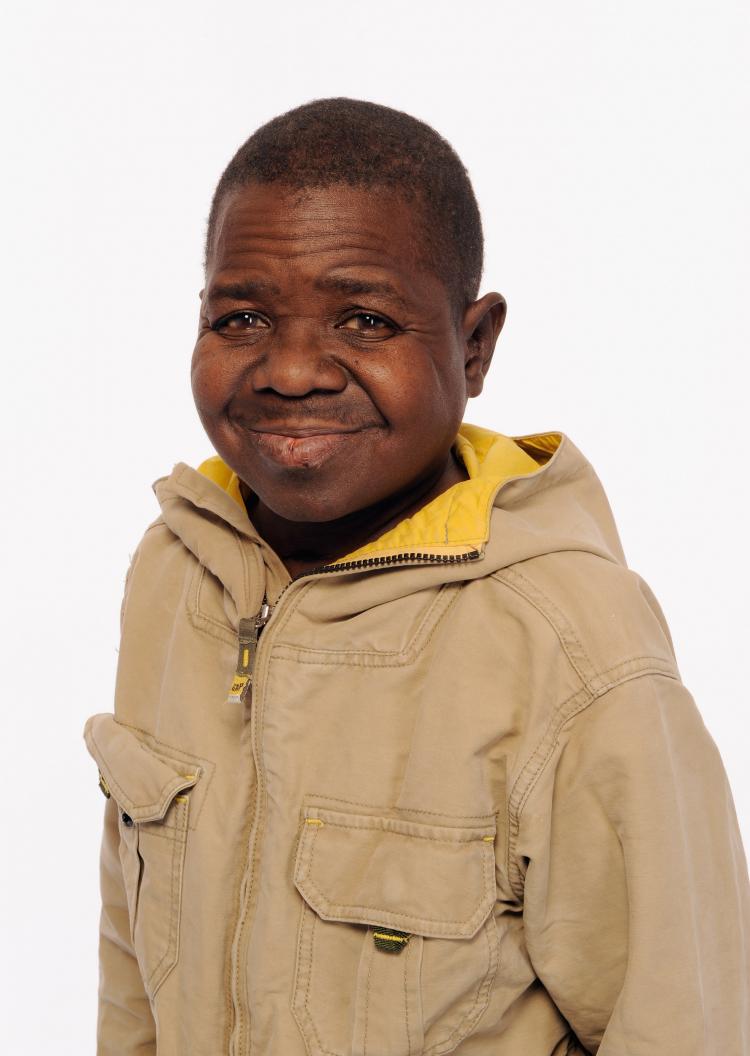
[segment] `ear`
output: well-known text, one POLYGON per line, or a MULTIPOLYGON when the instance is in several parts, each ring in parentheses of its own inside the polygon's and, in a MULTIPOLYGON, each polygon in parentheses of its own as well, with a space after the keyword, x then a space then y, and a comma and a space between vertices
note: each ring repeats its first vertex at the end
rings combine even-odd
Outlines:
POLYGON ((496 343, 505 321, 507 308, 506 300, 498 292, 490 292, 471 304, 465 311, 462 322, 462 329, 465 346, 465 374, 468 397, 478 396, 482 390, 485 376, 489 369, 496 343))
POLYGON ((199 293, 199 300, 202 300, 205 290, 203 288, 199 293))

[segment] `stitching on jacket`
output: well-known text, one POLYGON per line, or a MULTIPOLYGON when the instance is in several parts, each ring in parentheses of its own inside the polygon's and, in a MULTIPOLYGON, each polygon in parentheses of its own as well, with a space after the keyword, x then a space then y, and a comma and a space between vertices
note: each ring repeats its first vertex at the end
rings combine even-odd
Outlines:
MULTIPOLYGON (((400 780, 400 788, 396 803, 397 809, 401 809, 402 799, 405 795, 405 790, 413 779, 417 751, 416 744, 420 729, 424 722, 428 706, 424 697, 415 709, 406 758, 401 771, 400 780)), ((451 601, 440 618, 436 623, 425 644, 425 648, 432 639, 442 621, 451 610, 453 603, 456 602, 465 584, 458 584, 456 591, 451 601)), ((507 799, 507 764, 503 764, 503 796, 507 799)), ((493 812, 495 832, 497 834, 497 822, 498 810, 493 812)))
MULTIPOLYGON (((394 829, 375 826, 363 827, 327 820, 319 826, 315 826, 316 832, 323 828, 335 828, 347 831, 370 832, 386 833, 408 839, 417 839, 454 846, 472 844, 480 842, 484 842, 484 838, 475 836, 464 839, 433 836, 411 832, 405 833, 394 829)), ((373 815, 373 820, 382 820, 373 815)))
POLYGON ((369 1018, 370 1006, 371 980, 372 970, 374 959, 372 951, 369 951, 369 960, 367 976, 365 988, 365 1023, 363 1043, 363 1056, 368 1056, 368 1040, 369 1018))
POLYGON ((413 661, 430 642, 440 624, 456 601, 461 588, 460 584, 448 583, 442 585, 420 618, 418 625, 408 642, 402 649, 393 650, 337 649, 307 647, 281 642, 274 646, 274 654, 278 650, 288 650, 298 662, 306 664, 330 664, 352 666, 404 666, 413 661), (359 663, 354 658, 359 656, 377 659, 378 664, 359 663), (429 626, 431 620, 435 620, 431 630, 424 638, 425 628, 429 626), (444 605, 443 611, 434 616, 434 610, 439 608, 444 605), (303 656, 322 658, 320 660, 310 659, 302 659, 303 656))
MULTIPOLYGON (((198 776, 202 779, 203 787, 200 793, 200 803, 197 813, 194 812, 194 818, 189 827, 194 828, 200 818, 215 771, 215 765, 212 761, 171 745, 154 737, 151 732, 142 727, 126 723, 116 718, 118 725, 136 733, 140 733, 154 741, 157 747, 153 748, 145 741, 138 738, 139 746, 154 757, 159 758, 159 751, 163 749, 162 754, 172 758, 172 762, 183 762, 187 760, 198 765, 198 776)), ((126 799, 130 799, 119 785, 115 782, 120 792, 126 799)), ((161 801, 148 807, 156 807, 161 801)), ((90 734, 96 745, 92 730, 90 734)), ((97 749, 101 755, 101 750, 97 743, 97 749)))
MULTIPOLYGON (((311 922, 309 940, 307 948, 306 979, 305 1008, 307 1012, 320 1048, 325 1048, 315 1028, 309 1002, 310 998, 314 942, 315 930, 317 923, 316 917, 313 914, 311 922)), ((304 912, 311 912, 306 906, 304 912)))
MULTIPOLYGON (((479 815, 447 814, 449 813, 402 807, 387 807, 383 808, 375 804, 335 797, 321 793, 310 792, 306 794, 306 800, 316 799, 379 810, 386 810, 399 809, 405 813, 409 813, 466 820, 490 822, 495 817, 494 813, 479 815)), ((322 809, 329 809, 321 802, 322 809)))
POLYGON ((152 989, 154 994, 165 978, 175 961, 177 934, 177 923, 179 918, 180 908, 179 887, 185 848, 188 817, 186 805, 182 840, 173 840, 170 897, 170 914, 167 947, 164 954, 150 974, 147 986, 152 989), (160 978, 156 978, 164 963, 169 956, 173 957, 172 965, 168 964, 160 978))
POLYGON ((307 1014, 308 1022, 312 1030, 320 1050, 328 1056, 339 1056, 339 1054, 327 1047, 323 1042, 318 1032, 310 1007, 310 993, 312 977, 313 955, 315 932, 318 921, 317 915, 312 911, 306 908, 305 912, 310 913, 312 917, 312 922, 310 930, 309 945, 309 951, 307 967, 307 982, 305 996, 305 1010, 307 1014))
POLYGON ((226 632, 229 628, 225 628, 216 620, 201 610, 199 600, 205 572, 205 566, 190 552, 188 556, 195 561, 196 566, 191 575, 184 599, 188 619, 192 626, 213 638, 230 644, 228 634, 225 639, 226 632), (221 629, 225 634, 218 633, 221 629))
MULTIPOLYGON (((244 878, 251 866, 251 857, 249 852, 247 856, 238 855, 235 859, 236 865, 232 872, 231 904, 233 908, 230 925, 227 934, 235 936, 244 918, 244 904, 241 895, 244 878)), ((233 950, 230 946, 224 974, 226 989, 225 1007, 227 1018, 225 1033, 226 1046, 223 1052, 228 1052, 233 1031, 234 1009, 234 983, 236 962, 233 950)), ((249 790, 247 816, 242 826, 239 846, 249 848, 258 792, 255 784, 249 790)), ((244 1014, 240 1004, 234 1025, 241 1036, 244 1029, 244 1014)))
MULTIPOLYGON (((128 804, 132 802, 131 798, 112 775, 108 765, 107 767, 109 783, 120 795, 128 804)), ((144 804, 137 807, 138 813, 155 809, 161 805, 165 798, 171 797, 171 791, 150 804, 144 804)), ((105 758, 97 741, 92 728, 90 729, 89 735, 97 750, 97 751, 103 762, 105 758)), ((181 778, 176 774, 174 779, 164 787, 171 789, 172 783, 176 786, 180 784, 181 778)))
POLYGON ((594 677, 588 687, 595 699, 614 686, 628 680, 629 676, 636 677, 645 673, 661 674, 679 681, 680 677, 674 662, 663 657, 649 654, 639 656, 629 657, 594 677), (621 671, 621 675, 614 678, 609 677, 613 671, 621 671), (642 662, 649 662, 651 666, 645 671, 642 662), (628 667, 633 667, 633 672, 628 671, 628 667), (601 679, 607 680, 601 683, 601 679))
POLYGON ((408 1056, 411 1056, 412 1051, 411 1034, 409 1015, 408 973, 408 968, 413 957, 414 946, 410 950, 408 946, 403 960, 403 984, 404 1006, 404 1012, 407 1042, 407 1050, 408 1056))
MULTIPOLYGON (((190 482, 185 480, 186 473, 184 468, 181 468, 175 472, 175 480, 180 483, 181 488, 189 494, 193 498, 199 498, 199 493, 195 487, 190 482)), ((167 500, 178 501, 181 496, 178 495, 167 496, 167 500)))
MULTIPOLYGON (((391 654, 374 651, 331 652, 329 656, 312 659, 306 659, 300 656, 302 649, 282 644, 273 647, 274 654, 278 657, 282 656, 300 664, 311 666, 351 666, 365 668, 380 668, 408 666, 428 647, 458 596, 457 591, 446 605, 445 609, 436 619, 430 631, 416 651, 406 654, 391 654), (398 659, 383 659, 389 656, 397 655, 398 659)), ((310 650, 315 656, 323 651, 310 650)))
MULTIPOLYGON (((185 595, 185 603, 189 621, 197 629, 215 639, 231 645, 236 644, 236 629, 227 621, 220 620, 201 609, 200 602, 201 592, 206 573, 211 571, 183 544, 190 556, 196 563, 197 567, 191 576, 185 595)), ((242 603, 237 605, 238 611, 248 610, 251 594, 252 576, 246 548, 243 544, 241 534, 233 525, 228 524, 227 528, 238 550, 241 570, 241 586, 243 593, 242 603)), ((259 570, 259 578, 263 578, 262 559, 258 558, 259 570)), ((224 588, 228 589, 220 578, 215 576, 224 588)), ((255 557, 255 547, 253 553, 255 557)))
POLYGON ((560 704, 551 717, 544 734, 520 771, 509 794, 509 806, 512 812, 517 806, 517 817, 521 813, 537 777, 541 772, 555 749, 559 735, 566 724, 595 700, 606 693, 609 689, 633 678, 652 673, 659 674, 666 674, 673 678, 677 677, 666 665, 662 658, 646 655, 620 662, 601 674, 598 678, 604 678, 609 674, 619 671, 620 675, 606 681, 595 691, 585 687, 573 694, 560 704), (527 789, 523 788, 516 794, 524 776, 536 757, 542 753, 546 742, 549 742, 537 768, 530 773, 527 789), (623 670, 642 660, 644 665, 633 671, 623 670))
MULTIPOLYGON (((181 749, 174 748, 148 734, 158 747, 153 748, 146 742, 141 742, 141 747, 155 758, 159 759, 159 753, 180 764, 188 760, 192 763, 197 765, 195 769, 196 783, 186 791, 192 792, 194 788, 198 794, 199 805, 197 812, 192 810, 188 828, 195 829, 204 807, 209 789, 214 777, 215 766, 211 761, 181 749), (202 787, 198 788, 199 782, 202 787)), ((194 800, 197 797, 193 794, 190 799, 194 800)))
MULTIPOLYGON (((435 937, 453 937, 453 932, 450 926, 457 925, 462 927, 473 926, 474 922, 483 922, 489 913, 491 908, 486 908, 482 905, 474 909, 468 917, 463 919, 422 917, 415 913, 403 913, 380 906, 342 903, 332 903, 314 881, 308 877, 305 884, 318 894, 330 913, 365 913, 372 911, 409 923, 437 925, 443 929, 443 934, 435 937)), ((486 886, 489 872, 486 866, 489 861, 488 856, 482 863, 482 870, 484 875, 485 889, 482 894, 482 898, 486 898, 486 886)), ((492 867, 493 881, 495 861, 493 856, 491 863, 492 867)), ((352 923, 344 919, 343 923, 352 923)))
POLYGON ((169 831, 165 832, 159 831, 153 827, 155 824, 162 827, 160 822, 141 822, 140 825, 148 827, 145 834, 149 839, 152 838, 162 839, 173 843, 180 841, 182 830, 172 826, 163 826, 169 831), (169 834, 174 833, 174 835, 169 834))
POLYGON ((288 606, 284 618, 280 623, 276 632, 277 636, 286 628, 293 615, 297 610, 303 599, 315 584, 314 579, 300 587, 297 593, 297 597, 288 606))
POLYGON ((143 536, 144 537, 153 529, 161 526, 166 527, 170 534, 174 535, 164 519, 160 514, 152 523, 148 525, 144 531, 143 536))
POLYGON ((222 633, 220 624, 216 621, 210 621, 216 625, 216 630, 208 622, 210 618, 201 616, 196 616, 188 607, 188 616, 192 625, 199 631, 209 636, 213 639, 220 642, 225 645, 236 645, 236 635, 230 638, 230 634, 226 630, 222 633))
POLYGON ((679 676, 674 667, 662 657, 645 655, 619 662, 595 677, 595 682, 605 679, 595 691, 586 686, 562 702, 553 714, 543 736, 522 767, 513 785, 508 798, 509 816, 509 832, 507 844, 507 873, 511 887, 519 899, 523 900, 523 882, 518 865, 513 857, 520 825, 520 818, 527 801, 546 766, 554 754, 560 735, 565 725, 614 687, 651 674, 660 675, 679 681, 679 676), (632 670, 634 664, 642 662, 642 667, 632 670))
MULTIPOLYGON (((424 922, 428 924, 470 926, 475 919, 482 921, 486 912, 482 904, 487 894, 488 889, 495 890, 494 876, 495 868, 495 853, 489 854, 481 853, 480 857, 482 890, 479 904, 468 917, 463 919, 422 917, 415 913, 402 913, 379 906, 337 903, 331 901, 312 878, 312 873, 318 833, 323 829, 314 827, 309 843, 310 847, 309 856, 301 882, 309 886, 319 895, 326 906, 332 911, 366 912, 372 910, 406 921, 424 922)), ((453 842, 451 841, 435 841, 439 842, 453 842)))
POLYGON ((296 958, 293 987, 292 1011, 294 1016, 301 1028, 297 1014, 298 998, 300 994, 300 979, 303 969, 302 959, 304 935, 304 930, 305 916, 307 909, 306 903, 303 902, 297 929, 296 958))
MULTIPOLYGON (((186 465, 178 469, 173 470, 172 476, 179 485, 182 491, 187 492, 192 499, 197 500, 201 509, 207 509, 208 513, 216 516, 215 511, 207 507, 200 506, 200 500, 204 500, 200 490, 189 481, 193 473, 198 472, 191 467, 186 465)), ((184 498, 179 492, 166 496, 164 501, 175 503, 184 498)), ((207 482, 219 488, 222 495, 227 494, 223 488, 208 478, 201 475, 202 484, 207 482)), ((233 508, 238 508, 236 502, 232 499, 233 508)), ((169 480, 169 476, 160 479, 165 481, 169 480)))
POLYGON ((242 571, 242 577, 244 596, 244 607, 247 609, 250 596, 250 578, 247 558, 247 554, 242 544, 239 534, 236 529, 232 528, 232 534, 239 552, 242 571))
POLYGON ((444 1050, 443 1047, 446 1043, 455 1044, 463 1040, 476 1024, 486 1008, 497 971, 499 960, 499 942, 497 934, 494 912, 489 915, 487 923, 480 929, 487 944, 487 970, 474 998, 473 1002, 466 1014, 456 1025, 448 1036, 439 1040, 428 1048, 424 1049, 424 1056, 428 1056, 444 1050), (481 1001, 482 1007, 476 1014, 481 1001), (492 928, 492 937, 488 930, 492 928))
POLYGON ((545 618, 555 631, 572 666, 584 684, 588 683, 596 669, 568 618, 551 598, 533 582, 516 569, 509 567, 491 574, 491 578, 502 583, 523 597, 545 618))
POLYGON ((198 562, 197 576, 195 576, 194 603, 195 614, 204 620, 216 626, 226 633, 232 634, 233 629, 226 623, 212 616, 201 608, 201 595, 207 571, 208 571, 202 563, 198 562))
POLYGON ((456 506, 458 498, 458 489, 453 488, 448 510, 446 514, 445 521, 444 539, 441 541, 445 544, 449 544, 450 542, 449 536, 451 520, 454 514, 454 510, 456 506))
POLYGON ((188 618, 190 622, 196 629, 221 642, 232 646, 236 646, 236 631, 229 625, 211 616, 200 608, 200 594, 207 569, 198 561, 198 566, 191 581, 190 588, 186 592, 185 601, 188 618))
POLYGON ((369 659, 356 660, 351 653, 339 657, 335 656, 329 659, 303 659, 298 656, 297 651, 285 646, 280 646, 276 657, 286 659, 307 666, 357 667, 367 669, 390 668, 407 666, 414 661, 417 657, 409 657, 404 660, 379 660, 379 654, 365 654, 369 659))

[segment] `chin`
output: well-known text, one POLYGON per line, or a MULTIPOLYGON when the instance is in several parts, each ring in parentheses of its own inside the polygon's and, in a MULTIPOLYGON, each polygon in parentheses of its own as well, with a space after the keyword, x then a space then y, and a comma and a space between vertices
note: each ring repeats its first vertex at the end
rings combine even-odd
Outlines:
MULTIPOLYGON (((341 490, 315 488, 308 482, 303 486, 294 487, 290 486, 281 491, 273 488, 253 487, 251 482, 247 480, 247 486, 266 508, 278 517, 293 523, 304 524, 304 523, 317 524, 335 521, 354 512, 362 506, 361 502, 342 494, 341 490)), ((249 515, 252 521, 252 508, 249 515)))
POLYGON ((337 521, 356 511, 360 507, 355 503, 347 504, 340 501, 332 502, 320 497, 306 501, 288 501, 277 503, 265 503, 276 515, 292 523, 307 524, 319 524, 337 521))

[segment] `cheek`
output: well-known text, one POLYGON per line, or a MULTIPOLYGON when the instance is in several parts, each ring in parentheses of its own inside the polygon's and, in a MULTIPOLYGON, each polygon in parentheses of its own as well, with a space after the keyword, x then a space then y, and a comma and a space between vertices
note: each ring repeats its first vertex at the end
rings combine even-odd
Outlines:
POLYGON ((404 360, 403 364, 378 386, 378 391, 393 420, 406 432, 433 435, 437 440, 445 430, 451 432, 454 419, 460 422, 466 402, 463 373, 453 363, 438 362, 432 357, 419 356, 404 360))
POLYGON ((234 387, 235 381, 229 358, 218 354, 205 344, 199 341, 194 350, 191 362, 191 385, 195 402, 200 412, 207 415, 217 414, 221 411, 234 387))

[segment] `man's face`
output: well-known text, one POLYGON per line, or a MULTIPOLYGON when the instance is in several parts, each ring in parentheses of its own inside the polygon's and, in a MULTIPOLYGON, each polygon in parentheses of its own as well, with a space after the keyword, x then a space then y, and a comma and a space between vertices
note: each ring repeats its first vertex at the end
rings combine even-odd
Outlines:
POLYGON ((300 193, 278 185, 253 184, 227 196, 220 213, 201 300, 200 328, 192 363, 192 385, 199 416, 217 452, 270 510, 291 522, 328 522, 416 488, 450 460, 450 451, 469 396, 480 392, 483 370, 463 321, 455 322, 446 286, 431 272, 419 251, 422 239, 419 216, 408 202, 389 194, 339 186, 300 193))

